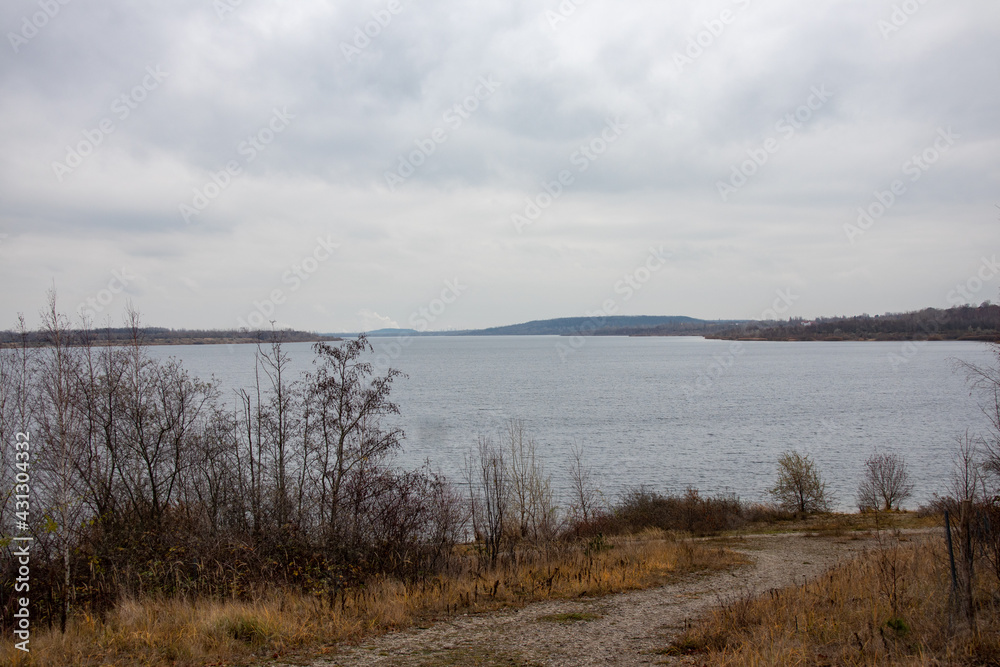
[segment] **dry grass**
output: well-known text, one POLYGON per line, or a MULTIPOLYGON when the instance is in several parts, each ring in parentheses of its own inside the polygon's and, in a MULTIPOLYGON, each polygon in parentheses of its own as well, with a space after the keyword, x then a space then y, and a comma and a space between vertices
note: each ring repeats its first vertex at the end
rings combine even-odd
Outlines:
POLYGON ((483 611, 545 599, 603 595, 662 584, 681 573, 729 568, 744 562, 741 556, 719 548, 678 541, 662 533, 650 532, 639 536, 586 543, 552 545, 546 550, 521 550, 506 563, 484 572, 477 570, 472 552, 458 556, 450 574, 407 585, 395 580, 378 580, 334 599, 279 590, 265 593, 255 602, 163 599, 126 600, 103 620, 84 615, 73 618, 66 635, 35 627, 29 656, 15 650, 6 637, 0 645, 0 664, 64 667, 71 665, 162 665, 247 664, 259 658, 305 651, 320 652, 331 650, 332 645, 419 623, 442 615, 483 611))
POLYGON ((744 528, 733 533, 738 534, 759 534, 797 532, 803 532, 826 536, 835 536, 881 529, 913 529, 939 527, 943 520, 939 514, 923 514, 916 512, 893 512, 873 513, 824 513, 797 518, 792 515, 780 518, 766 516, 757 521, 753 521, 744 528))
POLYGON ((889 540, 882 546, 806 585, 772 593, 758 598, 742 597, 728 601, 708 619, 680 637, 667 652, 672 653, 698 653, 699 662, 711 665, 1000 665, 1000 604, 995 579, 989 573, 979 577, 977 632, 973 632, 949 607, 947 559, 940 541, 911 543, 889 540))

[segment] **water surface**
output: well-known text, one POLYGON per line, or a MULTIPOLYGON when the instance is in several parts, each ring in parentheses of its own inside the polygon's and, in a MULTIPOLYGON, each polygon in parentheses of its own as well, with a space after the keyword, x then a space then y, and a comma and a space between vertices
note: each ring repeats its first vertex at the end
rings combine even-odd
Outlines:
MULTIPOLYGON (((873 450, 899 451, 908 461, 916 488, 911 507, 946 489, 956 437, 988 426, 955 359, 987 365, 992 357, 983 343, 929 342, 904 357, 902 343, 820 342, 747 342, 734 350, 732 343, 698 338, 610 337, 586 338, 580 348, 566 354, 568 338, 533 337, 415 337, 402 347, 390 339, 372 339, 377 351, 392 356, 392 365, 408 375, 395 383, 392 397, 400 406, 399 424, 407 434, 405 448, 398 458, 400 465, 414 467, 426 459, 453 478, 460 478, 463 458, 482 434, 495 434, 510 417, 524 420, 558 492, 565 492, 570 448, 581 446, 603 492, 612 499, 625 488, 641 484, 663 491, 680 491, 691 484, 704 492, 732 491, 750 500, 761 499, 773 481, 776 458, 790 448, 813 456, 843 509, 851 508, 862 463, 873 450)), ((205 378, 213 374, 224 388, 247 386, 253 381, 253 346, 188 346, 153 348, 156 356, 178 356, 189 370, 205 378)), ((310 344, 287 345, 297 371, 310 370, 313 356, 310 344)))

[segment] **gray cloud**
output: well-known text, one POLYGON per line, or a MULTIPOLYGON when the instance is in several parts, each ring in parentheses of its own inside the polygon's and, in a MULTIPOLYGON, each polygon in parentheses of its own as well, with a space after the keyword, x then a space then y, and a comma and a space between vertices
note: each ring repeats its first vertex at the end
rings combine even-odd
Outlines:
POLYGON ((996 243, 1000 8, 982 1, 926 2, 900 26, 892 25, 894 2, 833 1, 584 3, 554 27, 549 22, 560 3, 414 1, 346 3, 249 0, 220 17, 207 2, 107 2, 96 8, 69 1, 28 39, 22 23, 41 11, 38 3, 19 0, 0 7, 5 43, 0 54, 0 226, 5 290, 1 300, 10 326, 18 310, 33 314, 54 279, 70 311, 124 265, 140 276, 128 293, 151 322, 172 326, 231 326, 282 280, 282 274, 308 253, 319 235, 331 234, 343 248, 281 306, 280 320, 308 330, 351 329, 374 320, 404 322, 456 275, 470 287, 434 326, 469 327, 580 313, 597 305, 654 243, 674 251, 671 265, 622 308, 626 313, 756 317, 783 287, 802 290, 792 314, 876 312, 945 304, 945 295, 996 243), (941 127, 960 136, 853 245, 843 229, 895 179, 908 179, 903 164, 932 145, 941 127), (566 169, 574 181, 520 234, 510 220, 566 169), (724 202, 717 187, 772 138, 779 146, 724 202), (777 125, 804 104, 817 86, 833 94, 789 135, 777 125), (434 147, 392 192, 385 177, 430 140, 434 147), (464 113, 453 109, 473 96, 482 76, 501 84, 464 113), (615 142, 597 142, 610 117, 628 125, 615 142), (201 196, 206 206, 185 221, 179 208, 201 196), (579 151, 593 141, 602 151, 582 167, 579 151), (276 110, 289 116, 279 132, 270 125, 276 110), (54 166, 87 151, 68 173, 54 166), (167 75, 146 90, 150 69, 167 75))

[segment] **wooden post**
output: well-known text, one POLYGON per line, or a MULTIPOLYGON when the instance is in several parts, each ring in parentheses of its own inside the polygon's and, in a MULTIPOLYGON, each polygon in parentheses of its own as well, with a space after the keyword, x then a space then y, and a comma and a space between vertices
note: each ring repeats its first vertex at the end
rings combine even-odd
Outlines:
POLYGON ((973 509, 971 500, 964 500, 961 504, 961 520, 964 556, 963 560, 965 581, 964 581, 966 609, 967 618, 971 629, 975 630, 975 609, 973 593, 974 565, 974 554, 972 544, 972 521, 973 509))
POLYGON ((945 509, 944 517, 946 533, 946 537, 950 567, 952 583, 951 595, 953 604, 957 602, 958 586, 956 565, 954 553, 952 534, 949 512, 945 509))

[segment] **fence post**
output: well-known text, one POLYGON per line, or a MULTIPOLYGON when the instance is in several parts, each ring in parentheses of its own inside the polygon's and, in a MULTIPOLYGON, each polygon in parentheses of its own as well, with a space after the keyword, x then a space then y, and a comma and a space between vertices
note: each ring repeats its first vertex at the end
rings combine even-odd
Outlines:
POLYGON ((958 587, 956 565, 955 561, 949 511, 946 509, 944 513, 944 517, 946 533, 946 537, 952 582, 951 593, 952 602, 955 603, 957 600, 957 591, 958 587))
POLYGON ((971 629, 975 632, 975 609, 973 591, 974 569, 974 554, 972 542, 972 528, 973 508, 971 500, 963 500, 961 504, 961 518, 964 558, 964 564, 966 608, 967 618, 971 629))

